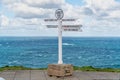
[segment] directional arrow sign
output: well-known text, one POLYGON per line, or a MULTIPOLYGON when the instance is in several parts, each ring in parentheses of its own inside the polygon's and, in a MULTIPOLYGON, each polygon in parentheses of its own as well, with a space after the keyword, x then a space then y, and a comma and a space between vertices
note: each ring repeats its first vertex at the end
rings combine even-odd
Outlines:
POLYGON ((47 21, 45 22, 50 21, 57 21, 57 19, 44 19, 44 21, 47 21))
MULTIPOLYGON (((82 25, 62 25, 62 31, 83 31, 81 29, 82 25)), ((58 28, 58 25, 46 25, 48 29, 49 28, 58 28)))
MULTIPOLYGON (((57 21, 57 19, 44 19, 44 21, 48 22, 49 21, 57 21)), ((74 19, 62 19, 62 21, 77 21, 74 19)))
MULTIPOLYGON (((76 27, 80 27, 81 29, 82 25, 63 25, 61 26, 67 28, 76 27)), ((46 25, 48 29, 49 28, 58 28, 58 25, 46 25)))
POLYGON ((63 31, 83 31, 81 29, 82 25, 63 25, 62 28, 63 31))
POLYGON ((58 28, 58 25, 46 25, 48 29, 49 28, 58 28))

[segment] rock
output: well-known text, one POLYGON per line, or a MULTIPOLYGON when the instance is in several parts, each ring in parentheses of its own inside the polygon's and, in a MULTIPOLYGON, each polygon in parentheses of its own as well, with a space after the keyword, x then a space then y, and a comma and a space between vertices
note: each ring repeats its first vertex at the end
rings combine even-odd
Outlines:
POLYGON ((73 66, 70 64, 49 64, 48 67, 47 72, 49 76, 55 76, 59 77, 66 76, 71 76, 73 72, 73 66))

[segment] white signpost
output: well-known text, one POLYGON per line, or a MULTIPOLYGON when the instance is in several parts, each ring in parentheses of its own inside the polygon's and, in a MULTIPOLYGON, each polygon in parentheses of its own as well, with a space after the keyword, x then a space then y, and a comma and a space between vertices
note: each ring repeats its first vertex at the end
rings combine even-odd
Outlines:
POLYGON ((55 11, 55 15, 57 19, 46 19, 43 21, 48 22, 57 21, 58 23, 58 25, 45 25, 49 28, 58 28, 58 41, 59 39, 58 43, 59 41, 58 46, 58 64, 63 64, 62 55, 62 31, 81 31, 81 29, 82 25, 62 25, 62 22, 65 21, 77 21, 74 19, 62 19, 64 16, 63 10, 62 9, 58 9, 55 11))
POLYGON ((68 76, 72 75, 73 71, 73 66, 70 64, 63 64, 62 55, 62 31, 81 31, 81 29, 82 25, 77 25, 71 24, 73 25, 69 25, 65 24, 67 25, 62 25, 62 22, 65 21, 75 21, 75 19, 62 19, 64 15, 63 10, 62 9, 58 9, 55 11, 55 15, 57 19, 46 19, 43 21, 48 22, 56 22, 57 20, 58 24, 59 25, 45 25, 49 28, 58 28, 58 64, 49 64, 48 66, 48 70, 47 71, 49 76, 59 76, 57 77, 62 76, 68 76))

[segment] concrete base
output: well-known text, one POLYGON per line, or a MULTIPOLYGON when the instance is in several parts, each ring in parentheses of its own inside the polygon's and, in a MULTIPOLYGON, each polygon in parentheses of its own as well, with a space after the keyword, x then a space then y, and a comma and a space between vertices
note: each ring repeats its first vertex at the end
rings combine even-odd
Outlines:
POLYGON ((49 76, 55 76, 59 77, 66 76, 71 76, 73 72, 73 66, 70 64, 49 64, 48 67, 47 72, 49 76))

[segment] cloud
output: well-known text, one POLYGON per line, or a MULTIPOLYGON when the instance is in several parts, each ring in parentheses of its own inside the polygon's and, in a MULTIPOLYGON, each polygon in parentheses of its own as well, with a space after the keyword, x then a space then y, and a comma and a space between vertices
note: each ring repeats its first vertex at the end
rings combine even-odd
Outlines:
POLYGON ((30 0, 23 0, 21 1, 29 5, 30 6, 42 8, 46 8, 50 9, 53 8, 57 8, 55 7, 59 8, 62 6, 60 5, 62 5, 66 2, 63 0, 36 0, 38 1, 30 0))
POLYGON ((94 14, 94 12, 92 11, 93 10, 88 7, 84 7, 83 10, 83 14, 90 16, 94 14))
POLYGON ((85 0, 86 4, 90 7, 94 7, 94 9, 99 10, 106 10, 116 8, 116 6, 119 6, 119 3, 114 0, 96 0, 98 1, 94 0, 85 0))
POLYGON ((55 8, 60 8, 61 6, 61 5, 65 4, 65 1, 63 0, 57 0, 59 1, 53 0, 36 0, 38 1, 30 0, 10 0, 12 1, 7 0, 3 0, 3 4, 8 8, 14 12, 16 17, 29 18, 42 18, 49 17, 53 12, 53 10, 57 9, 55 8))
MULTIPOLYGON (((55 10, 59 8, 62 8, 64 11, 66 15, 65 16, 69 18, 73 17, 72 16, 76 18, 77 16, 77 19, 79 15, 81 17, 82 16, 84 16, 80 13, 82 13, 81 8, 79 7, 74 7, 73 5, 69 4, 66 2, 64 1, 66 0, 56 0, 58 1, 54 0, 36 0, 38 1, 30 0, 13 0, 11 1, 7 0, 3 0, 4 5, 9 9, 13 11, 16 17, 26 18, 30 19, 31 18, 50 18, 54 17, 55 19, 54 14, 55 10), (70 14, 75 14, 71 16, 70 14), (81 14, 81 16, 80 15, 81 14)), ((84 9, 86 9, 85 12, 87 12, 87 8, 84 9)))
MULTIPOLYGON (((73 5, 67 3, 63 0, 57 0, 59 1, 53 0, 36 0, 38 1, 30 0, 13 0, 11 1, 7 0, 3 0, 3 2, 6 7, 14 12, 15 16, 14 20, 9 21, 12 23, 11 25, 15 24, 15 26, 17 22, 17 25, 22 24, 32 24, 27 22, 30 22, 30 20, 38 19, 38 20, 46 18, 55 18, 54 13, 55 15, 55 10, 61 7, 64 10, 65 16, 64 18, 84 18, 85 16, 84 17, 84 12, 87 12, 87 8, 86 10, 82 9, 81 11, 81 8, 78 6, 74 7, 73 5), (71 17, 71 14, 75 14, 73 15, 71 17), (47 7, 44 7, 45 6, 47 7)), ((89 11, 90 13, 90 10, 89 11)))
MULTIPOLYGON (((33 26, 36 26, 38 30, 39 29, 41 25, 41 28, 43 23, 44 25, 43 19, 46 18, 55 18, 54 14, 56 9, 61 8, 64 10, 64 18, 73 18, 78 19, 78 21, 79 23, 85 25, 83 26, 83 30, 85 34, 85 31, 87 36, 89 33, 93 34, 101 32, 103 32, 107 34, 110 31, 115 33, 119 32, 120 28, 120 8, 120 2, 119 2, 115 0, 84 0, 84 5, 73 5, 68 3, 64 0, 28 0, 2 0, 2 3, 3 5, 14 13, 14 18, 10 18, 4 15, 4 17, 2 14, 2 20, 1 22, 2 26, 16 26, 18 27, 19 25, 19 30, 21 25, 22 26, 30 26, 28 27, 25 27, 26 30, 30 28, 29 27, 32 27, 32 28, 31 29, 35 30, 35 28, 33 28, 33 26), (93 33, 94 32, 96 33, 93 33)), ((21 27, 22 28, 24 27, 21 27)))
POLYGON ((1 14, 0 17, 0 26, 8 26, 9 24, 9 18, 6 16, 1 14))
POLYGON ((27 25, 41 25, 41 21, 38 17, 38 20, 37 18, 31 19, 17 18, 14 19, 13 18, 10 22, 10 23, 11 26, 15 26, 24 25, 22 26, 27 25))
POLYGON ((94 15, 98 18, 110 17, 113 16, 109 14, 113 14, 113 11, 115 15, 120 13, 118 13, 120 10, 120 2, 118 2, 115 0, 96 0, 98 1, 94 0, 85 0, 86 4, 89 8, 91 8, 94 13, 94 15), (118 11, 118 12, 117 13, 117 11, 118 11))
POLYGON ((111 11, 109 14, 110 18, 119 18, 120 20, 120 10, 113 10, 115 11, 111 11))
POLYGON ((9 7, 12 11, 13 9, 13 13, 14 12, 16 17, 29 18, 40 18, 49 17, 49 15, 47 15, 53 11, 50 9, 46 9, 40 8, 29 6, 23 3, 15 3, 9 6, 9 7))

